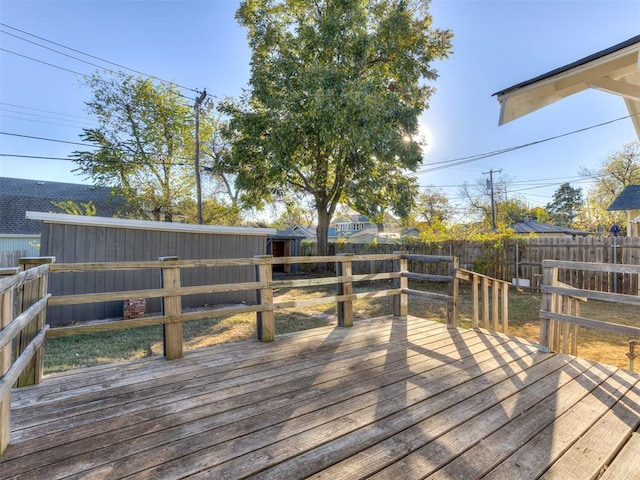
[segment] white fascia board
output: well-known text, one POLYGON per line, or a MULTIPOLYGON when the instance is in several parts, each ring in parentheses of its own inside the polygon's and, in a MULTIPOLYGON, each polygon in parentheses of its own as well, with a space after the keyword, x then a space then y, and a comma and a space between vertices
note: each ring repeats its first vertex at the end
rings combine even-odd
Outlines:
POLYGON ((497 95, 497 99, 501 107, 498 125, 502 125, 564 98, 589 88, 588 82, 614 72, 621 69, 638 68, 640 47, 637 43, 628 47, 583 64, 504 93, 497 95))
POLYGON ((122 219, 106 217, 85 216, 27 211, 26 218, 32 220, 40 220, 46 223, 53 223, 75 225, 100 226, 114 228, 123 228, 143 230, 166 231, 192 233, 230 235, 255 235, 260 236, 275 235, 276 229, 244 227, 214 226, 140 220, 122 219))

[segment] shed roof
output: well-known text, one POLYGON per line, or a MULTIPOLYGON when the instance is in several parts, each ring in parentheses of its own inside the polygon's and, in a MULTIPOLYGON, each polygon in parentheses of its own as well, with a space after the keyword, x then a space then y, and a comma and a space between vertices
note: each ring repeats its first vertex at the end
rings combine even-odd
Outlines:
POLYGON ((608 211, 629 210, 633 210, 640 209, 640 185, 628 185, 623 190, 607 209, 608 211))
POLYGON ((109 188, 79 184, 0 177, 0 233, 13 234, 40 234, 40 223, 27 219, 25 215, 26 211, 40 211, 44 212, 61 211, 51 202, 73 201, 79 204, 91 202, 95 205, 98 215, 111 216, 115 214, 123 202, 117 198, 113 198, 109 188))
POLYGON ((557 234, 576 235, 585 236, 590 234, 590 232, 554 225, 533 220, 529 220, 511 225, 511 227, 516 233, 523 234, 557 234))
POLYGON ((176 232, 197 233, 229 235, 275 235, 276 229, 245 227, 236 227, 189 224, 112 218, 91 216, 84 216, 61 214, 57 214, 38 212, 26 212, 27 218, 34 220, 40 220, 46 223, 60 223, 72 225, 88 225, 117 228, 123 228, 145 230, 176 231, 176 232))
POLYGON ((640 67, 639 63, 640 45, 640 34, 622 42, 568 64, 514 85, 495 93, 501 106, 499 124, 502 125, 573 94, 592 88, 623 97, 633 121, 637 133, 640 138, 640 97, 640 67))

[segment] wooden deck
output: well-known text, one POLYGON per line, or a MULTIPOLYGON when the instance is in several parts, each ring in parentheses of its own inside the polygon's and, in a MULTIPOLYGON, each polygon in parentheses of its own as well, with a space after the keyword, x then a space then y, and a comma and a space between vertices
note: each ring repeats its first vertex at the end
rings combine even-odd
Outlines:
POLYGON ((504 335, 472 330, 448 331, 444 325, 410 317, 408 321, 390 318, 360 321, 351 329, 328 327, 278 337, 274 343, 240 342, 187 353, 184 359, 172 361, 156 358, 47 376, 41 385, 13 391, 11 444, 0 462, 0 478, 54 479, 59 478, 114 479, 118 478, 285 479, 307 478, 346 479, 372 478, 389 479, 579 479, 602 478, 612 480, 640 478, 640 376, 570 356, 538 353, 536 345, 504 335))

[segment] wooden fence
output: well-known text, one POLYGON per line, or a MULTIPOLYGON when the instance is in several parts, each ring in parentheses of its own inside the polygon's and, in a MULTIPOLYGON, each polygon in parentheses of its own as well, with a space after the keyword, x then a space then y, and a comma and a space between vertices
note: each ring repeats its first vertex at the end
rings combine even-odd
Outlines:
POLYGON ((640 276, 640 266, 632 265, 617 265, 596 263, 547 260, 543 262, 542 301, 540 316, 540 347, 542 351, 551 351, 567 353, 577 355, 577 343, 578 327, 583 326, 610 332, 623 334, 632 337, 640 337, 640 327, 610 323, 581 316, 580 303, 592 299, 609 302, 630 304, 640 306, 640 296, 590 290, 573 287, 561 281, 560 271, 571 271, 578 270, 595 272, 601 275, 626 275, 636 277, 640 276))
MULTIPOLYGON (((412 254, 444 256, 453 256, 459 258, 460 267, 511 283, 513 279, 524 279, 520 286, 537 288, 541 285, 543 270, 542 264, 544 260, 572 261, 618 265, 640 265, 640 237, 529 237, 485 242, 451 241, 432 243, 412 242, 400 245, 380 245, 330 244, 331 252, 362 254, 388 253, 394 250, 401 250, 412 254)), ((640 286, 637 276, 619 272, 602 272, 574 269, 567 269, 559 272, 559 280, 573 287, 599 291, 635 295, 639 294, 640 286)), ((446 266, 423 265, 433 273, 445 272, 446 266)), ((370 265, 363 264, 360 268, 369 268, 368 271, 385 268, 382 263, 370 265)))
POLYGON ((16 251, 0 251, 0 268, 11 268, 19 266, 19 259, 27 256, 27 250, 18 250, 16 251))

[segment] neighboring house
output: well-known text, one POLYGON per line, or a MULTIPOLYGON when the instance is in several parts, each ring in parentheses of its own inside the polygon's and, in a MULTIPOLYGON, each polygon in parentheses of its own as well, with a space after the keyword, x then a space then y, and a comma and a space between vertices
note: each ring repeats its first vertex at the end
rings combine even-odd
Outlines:
MULTIPOLYGON (((297 225, 287 230, 290 231, 295 232, 299 235, 305 240, 309 240, 313 242, 317 242, 316 226, 309 226, 297 225)), ((335 242, 342 234, 335 228, 330 226, 328 230, 328 242, 335 242)))
MULTIPOLYGON (((354 232, 358 232, 376 227, 376 224, 371 222, 368 217, 358 214, 354 215, 339 217, 335 222, 331 223, 340 234, 345 236, 353 233, 354 232)), ((395 219, 389 215, 385 215, 384 230, 392 228, 395 219)))
POLYGON ((112 199, 111 190, 105 187, 97 187, 78 184, 0 177, 0 234, 23 235, 39 235, 41 230, 41 222, 26 218, 26 212, 31 211, 59 213, 65 213, 51 202, 72 201, 79 205, 85 203, 91 202, 95 205, 98 216, 113 217, 123 202, 112 199))
POLYGON ((393 244, 400 243, 411 238, 419 238, 419 231, 416 227, 404 228, 395 228, 386 230, 380 233, 378 232, 376 226, 359 232, 353 233, 346 238, 346 243, 355 244, 370 244, 374 243, 381 244, 393 244))
POLYGON ((607 209, 609 211, 625 211, 627 219, 627 237, 640 237, 640 185, 627 185, 624 189, 607 209))
POLYGON ((578 236, 585 236, 590 235, 590 232, 583 231, 545 223, 534 220, 529 220, 509 226, 518 234, 534 234, 538 236, 550 237, 569 236, 575 237, 578 236))
POLYGON ((366 216, 360 215, 350 215, 350 216, 341 218, 336 221, 333 225, 337 231, 343 234, 348 234, 354 232, 358 232, 375 226, 366 216))
POLYGON ((566 97, 590 88, 600 90, 623 98, 637 134, 640 139, 640 66, 640 34, 613 46, 546 73, 507 88, 494 94, 501 105, 499 124, 504 124, 551 104, 566 97))

